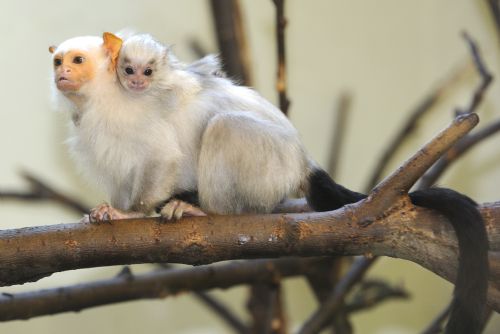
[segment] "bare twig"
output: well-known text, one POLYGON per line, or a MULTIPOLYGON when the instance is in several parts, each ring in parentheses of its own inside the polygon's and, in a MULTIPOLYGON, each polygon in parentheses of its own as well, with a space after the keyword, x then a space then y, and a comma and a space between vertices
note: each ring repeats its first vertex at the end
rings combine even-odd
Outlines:
POLYGON ((343 277, 335 287, 335 288, 321 306, 303 325, 298 334, 308 334, 317 333, 331 321, 333 314, 337 313, 339 309, 343 306, 343 302, 345 297, 355 283, 361 280, 369 266, 367 266, 361 261, 356 261, 353 265, 350 272, 343 277))
POLYGON ((498 0, 487 0, 488 3, 490 7, 490 9, 496 25, 497 35, 499 38, 500 36, 500 1, 498 0))
POLYGON ((246 334, 250 333, 245 324, 239 318, 217 299, 202 291, 195 291, 193 296, 195 296, 206 305, 217 315, 222 319, 237 333, 246 334))
POLYGON ((418 104, 410 113, 404 124, 399 131, 390 142, 380 157, 377 164, 374 169, 365 188, 365 192, 370 191, 380 180, 382 175, 388 164, 396 154, 406 140, 414 133, 417 128, 418 123, 443 97, 446 93, 457 80, 457 78, 463 75, 467 69, 465 66, 461 66, 454 70, 443 80, 439 83, 437 87, 418 104))
POLYGON ((191 50, 197 58, 201 58, 205 56, 209 53, 201 43, 198 39, 193 39, 189 40, 189 46, 191 50))
POLYGON ((66 207, 79 214, 85 213, 89 212, 89 208, 77 200, 56 190, 38 178, 27 172, 23 171, 21 175, 28 183, 30 187, 30 190, 25 192, 17 191, 10 191, 0 192, 0 199, 26 200, 33 201, 53 201, 66 207))
POLYGON ((285 43, 285 28, 287 24, 287 21, 284 15, 285 0, 273 0, 276 8, 276 25, 277 47, 278 62, 277 81, 277 89, 279 96, 279 104, 280 108, 285 115, 287 115, 290 104, 290 101, 287 95, 286 70, 285 43))
POLYGON ((238 79, 244 85, 251 85, 251 77, 250 73, 251 63, 245 33, 244 34, 243 21, 239 1, 237 0, 211 0, 211 5, 219 48, 220 50, 224 69, 228 76, 238 79))
POLYGON ((344 312, 352 313, 368 309, 378 305, 382 302, 391 299, 408 299, 409 295, 407 291, 399 287, 393 287, 382 281, 370 280, 366 280, 361 283, 359 289, 353 297, 346 303, 344 312))
POLYGON ((481 79, 480 83, 474 92, 468 107, 464 109, 458 109, 456 112, 457 115, 467 113, 471 113, 476 111, 477 107, 482 100, 484 94, 486 90, 492 81, 493 77, 482 59, 481 54, 477 45, 475 41, 470 36, 467 32, 463 32, 462 36, 467 43, 471 53, 473 61, 477 71, 480 75, 481 79))
POLYGON ((451 303, 449 303, 441 312, 422 333, 423 334, 436 334, 441 333, 443 326, 444 323, 448 317, 451 309, 451 303))
MULTIPOLYGON (((452 162, 466 152, 476 144, 500 130, 500 120, 487 126, 482 130, 478 131, 473 135, 469 135, 463 138, 442 157, 435 164, 422 178, 418 186, 420 190, 431 186, 452 162)), ((475 67, 481 78, 481 82, 473 93, 469 106, 463 109, 457 109, 456 114, 466 114, 475 112, 483 97, 486 90, 491 83, 493 78, 483 61, 478 47, 474 40, 464 31, 463 36, 469 47, 475 67)))
POLYGON ((145 274, 135 275, 130 274, 120 275, 110 279, 60 288, 42 290, 34 292, 26 292, 11 294, 4 293, 0 295, 0 321, 19 319, 27 319, 37 316, 72 311, 79 311, 86 308, 130 300, 153 298, 163 298, 184 291, 198 291, 216 288, 225 288, 244 283, 271 282, 278 277, 285 277, 298 275, 304 272, 309 266, 320 265, 324 259, 296 259, 284 258, 273 260, 261 260, 233 262, 219 265, 207 265, 190 268, 159 270, 145 274))
MULTIPOLYGON (((217 315, 229 326, 234 329, 236 333, 244 334, 248 334, 248 329, 244 323, 232 312, 221 302, 216 298, 210 295, 203 291, 194 290, 193 295, 206 305, 209 309, 217 315)), ((159 263, 158 266, 165 270, 173 270, 174 266, 170 264, 166 263, 159 263)), ((250 261, 246 262, 249 263, 250 261)))
POLYGON ((500 130, 500 120, 498 120, 471 134, 463 138, 444 155, 426 172, 417 185, 417 189, 425 189, 433 185, 437 180, 445 171, 448 167, 477 144, 481 142, 485 139, 499 132, 500 130))
POLYGON ((348 113, 350 108, 351 102, 351 95, 347 93, 342 93, 335 109, 335 126, 333 132, 331 147, 331 150, 329 154, 328 172, 333 179, 335 179, 337 173, 338 167, 338 163, 341 159, 341 151, 345 137, 345 131, 347 127, 347 123, 348 113))

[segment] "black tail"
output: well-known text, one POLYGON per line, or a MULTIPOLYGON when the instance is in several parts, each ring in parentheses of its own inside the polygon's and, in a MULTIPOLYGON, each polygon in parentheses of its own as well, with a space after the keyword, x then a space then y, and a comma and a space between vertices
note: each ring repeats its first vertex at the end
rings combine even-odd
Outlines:
MULTIPOLYGON (((458 239, 459 253, 459 263, 454 294, 454 301, 452 305, 449 320, 446 327, 446 334, 473 334, 480 333, 482 326, 482 321, 486 303, 488 279, 488 242, 487 235, 483 220, 477 208, 477 204, 468 197, 450 189, 438 188, 432 188, 427 190, 417 191, 409 194, 413 204, 419 206, 435 210, 444 215, 452 224, 458 239)), ((337 209, 347 204, 356 202, 366 197, 366 195, 349 190, 335 183, 325 171, 316 168, 309 176, 309 190, 306 197, 309 204, 315 211, 327 211, 337 209)))
POLYGON ((468 197, 450 189, 436 188, 431 188, 426 190, 417 191, 410 194, 410 198, 415 205, 436 210, 445 216, 453 226, 458 239, 459 251, 459 262, 454 294, 454 299, 445 332, 454 334, 461 333, 481 333, 482 324, 486 302, 488 270, 488 240, 483 220, 477 208, 477 204, 468 197))
POLYGON ((366 198, 366 195, 352 191, 334 182, 332 178, 324 170, 316 169, 309 175, 309 190, 306 196, 308 204, 316 211, 328 211, 337 209, 347 204, 354 203, 366 198))

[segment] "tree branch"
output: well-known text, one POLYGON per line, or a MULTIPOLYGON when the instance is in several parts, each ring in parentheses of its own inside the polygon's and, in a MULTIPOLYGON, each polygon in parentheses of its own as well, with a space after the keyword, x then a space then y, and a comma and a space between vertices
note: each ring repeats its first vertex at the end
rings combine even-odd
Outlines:
POLYGON ((500 130, 500 120, 498 120, 490 124, 472 134, 468 135, 463 138, 455 145, 446 152, 424 175, 420 180, 416 187, 419 189, 426 189, 433 185, 437 180, 453 162, 454 162, 483 140, 499 132, 500 130))
POLYGON ((395 155, 405 141, 407 139, 414 133, 417 128, 418 123, 427 113, 433 109, 435 105, 439 102, 457 79, 459 77, 465 72, 466 67, 462 66, 456 69, 440 82, 436 88, 429 94, 412 110, 401 128, 387 146, 380 157, 380 158, 371 175, 365 190, 367 192, 371 190, 380 180, 382 175, 388 164, 395 155))
POLYGON ((335 109, 335 121, 332 139, 331 140, 331 150, 329 154, 328 172, 330 176, 335 180, 338 168, 338 163, 341 158, 341 151, 345 138, 345 131, 347 127, 347 123, 348 114, 350 109, 352 97, 350 93, 342 93, 339 98, 337 105, 335 109))
POLYGON ((243 26, 242 18, 239 1, 237 0, 210 0, 217 39, 223 62, 224 69, 229 76, 238 79, 238 81, 247 86, 251 85, 250 68, 250 58, 243 26))
POLYGON ((475 41, 468 33, 464 31, 462 35, 468 46, 470 50, 475 67, 481 78, 481 82, 475 90, 468 107, 464 109, 458 109, 456 113, 457 115, 462 114, 475 112, 478 106, 482 100, 484 94, 486 90, 492 81, 493 77, 490 71, 486 67, 485 63, 482 59, 480 51, 475 41))
POLYGON ((286 70, 285 45, 285 30, 287 23, 287 21, 284 15, 285 0, 273 0, 276 8, 276 22, 277 54, 278 60, 277 83, 277 89, 279 97, 279 105, 282 112, 286 115, 288 114, 288 110, 290 105, 290 101, 287 95, 286 70))
POLYGON ((26 180, 30 186, 30 190, 22 192, 20 191, 4 191, 0 192, 0 199, 28 200, 33 201, 53 201, 62 205, 78 213, 88 213, 89 209, 87 206, 76 200, 58 191, 30 173, 25 171, 21 172, 22 178, 26 180))
MULTIPOLYGON (((215 288, 228 288, 239 284, 271 282, 278 277, 287 277, 301 274, 311 266, 321 265, 327 259, 323 258, 305 259, 284 258, 273 260, 236 261, 230 263, 215 265, 210 265, 179 269, 163 269, 144 274, 134 275, 130 273, 118 275, 114 278, 59 288, 40 290, 40 291, 11 294, 4 293, 0 295, 0 321, 20 319, 27 319, 38 316, 71 311, 79 311, 86 308, 132 300, 155 298, 163 298, 185 291, 200 291, 215 288)), ((244 330, 238 320, 238 331, 244 334, 244 330)))

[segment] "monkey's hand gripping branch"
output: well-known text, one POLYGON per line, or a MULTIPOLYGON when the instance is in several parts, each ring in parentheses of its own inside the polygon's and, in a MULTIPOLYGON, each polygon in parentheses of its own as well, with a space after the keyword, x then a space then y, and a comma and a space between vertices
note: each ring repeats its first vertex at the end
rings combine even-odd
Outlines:
MULTIPOLYGON (((0 231, 0 285, 9 285, 33 281, 59 271, 100 266, 139 263, 173 262, 189 264, 200 264, 235 259, 266 258, 289 256, 319 256, 371 254, 403 258, 417 263, 449 280, 453 280, 456 271, 457 245, 452 227, 443 217, 428 210, 413 206, 406 195, 409 188, 442 153, 478 123, 477 114, 468 114, 460 117, 418 152, 374 190, 366 200, 332 212, 235 216, 215 216, 186 218, 167 224, 160 224, 157 218, 121 220, 99 225, 86 223, 53 225, 0 231)), ((490 241, 490 278, 489 305, 500 312, 500 202, 481 206, 481 212, 487 225, 490 241)))

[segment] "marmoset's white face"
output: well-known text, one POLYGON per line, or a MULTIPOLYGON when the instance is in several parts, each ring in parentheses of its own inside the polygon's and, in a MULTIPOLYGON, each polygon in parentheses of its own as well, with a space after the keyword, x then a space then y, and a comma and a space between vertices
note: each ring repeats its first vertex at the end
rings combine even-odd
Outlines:
POLYGON ((167 63, 166 48, 162 45, 154 40, 150 35, 137 35, 131 37, 125 41, 121 49, 117 68, 117 72, 120 82, 124 88, 131 92, 138 93, 144 93, 155 87, 155 83, 161 79, 160 75, 167 67, 167 63))

